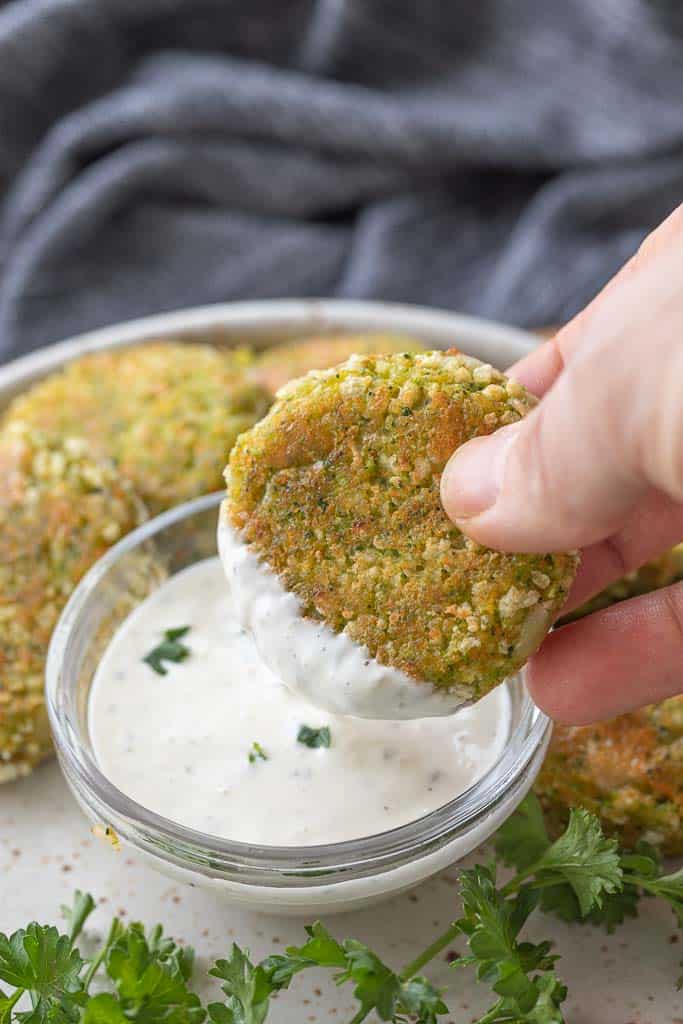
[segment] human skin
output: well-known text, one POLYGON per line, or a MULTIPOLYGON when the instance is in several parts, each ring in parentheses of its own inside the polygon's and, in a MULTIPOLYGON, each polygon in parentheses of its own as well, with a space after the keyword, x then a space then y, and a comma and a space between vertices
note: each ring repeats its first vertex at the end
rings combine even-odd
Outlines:
MULTIPOLYGON (((487 437, 478 438, 459 448, 445 468, 441 487, 443 508, 460 529, 477 542, 505 551, 528 552, 582 548, 582 561, 565 610, 569 611, 612 582, 683 539, 683 205, 646 239, 638 251, 589 306, 553 337, 507 372, 543 400, 528 417, 487 437)), ((528 684, 535 701, 557 721, 585 725, 683 692, 683 582, 600 611, 553 632, 528 664, 528 684)))

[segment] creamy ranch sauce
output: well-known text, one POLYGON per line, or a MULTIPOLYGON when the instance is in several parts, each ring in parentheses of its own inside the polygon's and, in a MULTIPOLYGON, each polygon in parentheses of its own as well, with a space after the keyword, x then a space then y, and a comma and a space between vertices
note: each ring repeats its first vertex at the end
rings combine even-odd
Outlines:
POLYGON ((389 721, 353 718, 321 711, 287 689, 260 660, 251 638, 236 620, 220 560, 202 561, 170 579, 136 609, 115 634, 96 673, 89 704, 89 724, 96 758, 103 773, 122 791, 141 804, 181 824, 233 840, 274 845, 310 845, 363 837, 408 823, 446 803, 484 774, 498 760, 508 735, 509 699, 503 686, 453 717, 389 721), (188 625, 192 628, 183 640, 192 652, 183 663, 166 662, 167 676, 158 675, 141 659, 161 641, 164 630, 188 625), (311 749, 296 741, 300 725, 331 728, 331 748, 311 749), (249 751, 255 740, 269 757, 249 763, 249 751))
POLYGON ((298 597, 285 589, 276 573, 244 542, 230 524, 225 503, 221 508, 218 530, 219 551, 232 593, 236 617, 253 637, 258 653, 271 671, 294 691, 321 708, 341 714, 383 719, 408 719, 448 715, 467 704, 468 690, 454 684, 447 692, 425 683, 418 682, 397 668, 379 663, 368 651, 343 632, 337 633, 326 623, 303 617, 298 597))

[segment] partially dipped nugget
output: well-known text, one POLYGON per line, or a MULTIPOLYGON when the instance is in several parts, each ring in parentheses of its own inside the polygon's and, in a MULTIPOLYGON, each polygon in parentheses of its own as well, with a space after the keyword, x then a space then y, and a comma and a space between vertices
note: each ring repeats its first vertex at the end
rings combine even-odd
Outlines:
POLYGON ((33 387, 10 404, 5 421, 24 424, 62 438, 84 434, 99 453, 114 460, 153 514, 220 487, 225 455, 240 432, 253 424, 271 404, 268 394, 246 375, 245 368, 250 359, 244 351, 220 351, 208 345, 161 341, 84 356, 33 387))
POLYGON ((425 350, 425 345, 420 341, 407 335, 388 333, 359 333, 355 334, 322 335, 290 342, 268 349, 256 358, 250 374, 273 395, 291 380, 304 375, 311 370, 321 370, 335 366, 355 354, 384 354, 407 351, 414 352, 425 350))
POLYGON ((238 440, 230 459, 219 540, 239 614, 253 632, 263 658, 284 681, 330 709, 373 717, 398 718, 447 713, 465 702, 478 699, 520 667, 540 643, 562 605, 578 563, 575 554, 510 555, 488 550, 465 537, 443 512, 439 494, 440 474, 454 450, 468 440, 520 419, 536 402, 522 387, 481 362, 454 352, 405 353, 382 356, 355 356, 336 368, 307 375, 283 388, 269 414, 238 440))
POLYGON ((0 783, 27 774, 51 749, 43 693, 45 660, 50 637, 60 613, 78 580, 110 545, 141 522, 142 505, 111 464, 93 457, 86 441, 74 438, 55 440, 22 427, 8 427, 0 435, 0 783))

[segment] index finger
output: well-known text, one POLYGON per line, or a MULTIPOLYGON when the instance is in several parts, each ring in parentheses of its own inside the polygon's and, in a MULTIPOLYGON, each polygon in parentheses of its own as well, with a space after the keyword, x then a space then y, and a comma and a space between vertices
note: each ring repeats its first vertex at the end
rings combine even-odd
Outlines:
POLYGON ((526 681, 534 701, 553 719, 568 724, 585 724, 609 718, 680 693, 683 685, 681 666, 681 643, 683 639, 683 584, 679 583, 650 594, 622 602, 552 632, 528 664, 525 671, 526 681))

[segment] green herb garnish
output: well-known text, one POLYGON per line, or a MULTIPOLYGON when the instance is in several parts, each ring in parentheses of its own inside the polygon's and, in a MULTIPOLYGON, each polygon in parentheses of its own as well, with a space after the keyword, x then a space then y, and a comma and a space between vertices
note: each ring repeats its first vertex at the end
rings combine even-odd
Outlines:
POLYGON ((560 1022, 564 1020, 560 1007, 568 991, 554 972, 554 966, 559 957, 550 953, 551 944, 547 941, 536 944, 518 941, 518 935, 538 903, 538 893, 528 886, 515 897, 506 897, 503 890, 496 887, 495 867, 478 865, 461 873, 461 893, 465 914, 457 923, 460 930, 468 939, 471 955, 454 961, 456 967, 475 966, 478 980, 487 982, 500 998, 484 1017, 482 1021, 512 1021, 560 1022), (545 1012, 538 1012, 545 1003, 545 1012))
POLYGON ((180 662, 185 660, 191 652, 185 644, 178 642, 190 631, 190 625, 171 629, 165 631, 163 641, 142 659, 146 663, 158 674, 167 675, 167 670, 164 666, 163 661, 180 662))
POLYGON ((163 1020, 177 1024, 201 1024, 206 1014, 198 998, 188 987, 192 964, 192 950, 181 949, 164 936, 159 925, 146 936, 142 924, 132 924, 126 928, 117 917, 113 920, 104 943, 92 959, 86 960, 75 946, 86 920, 95 907, 92 897, 77 891, 71 908, 62 907, 69 933, 63 934, 55 927, 32 923, 8 936, 0 934, 0 981, 10 984, 14 990, 8 997, 0 990, 0 1021, 5 1024, 160 1024, 163 1020), (95 976, 103 967, 113 991, 91 996, 90 987, 95 976), (25 994, 29 997, 31 1009, 19 1012, 13 1008, 25 994))
MULTIPOLYGON (((540 902, 541 909, 569 922, 586 920, 611 932, 628 917, 636 917, 638 904, 642 891, 662 896, 658 881, 666 882, 662 876, 657 852, 647 844, 641 842, 633 852, 619 851, 614 840, 603 838, 598 819, 584 811, 574 811, 566 832, 554 845, 549 838, 540 804, 534 795, 530 794, 511 817, 500 827, 495 840, 496 853, 503 862, 518 869, 522 875, 533 874, 543 885, 540 902), (605 877, 605 869, 610 878, 596 899, 592 899, 593 875, 605 877), (560 859, 564 861, 564 867, 556 861, 560 877, 554 874, 552 862, 557 855, 558 843, 560 859)), ((676 910, 675 893, 670 893, 672 906, 676 910)))
POLYGON ((320 728, 316 729, 304 724, 299 729, 297 736, 297 741, 302 744, 310 748, 329 748, 331 745, 331 733, 328 726, 324 726, 320 728))
MULTIPOLYGON (((34 923, 8 937, 0 933, 0 983, 11 986, 7 994, 0 988, 0 1024, 202 1024, 208 1012, 211 1024, 265 1024, 273 997, 310 968, 331 970, 337 985, 350 984, 357 1004, 353 1018, 342 1024, 362 1024, 373 1012, 379 1020, 393 1024, 436 1024, 449 1012, 442 993, 420 972, 459 936, 467 941, 470 954, 454 959, 454 969, 475 968, 478 983, 489 986, 495 997, 491 1008, 473 1024, 562 1024, 567 989, 555 971, 558 958, 548 940, 533 944, 521 937, 528 919, 540 908, 568 920, 596 922, 612 930, 626 915, 635 915, 642 894, 667 900, 683 927, 683 870, 663 876, 656 851, 642 842, 634 852, 621 851, 603 835, 597 818, 584 811, 573 811, 566 831, 554 842, 549 839, 538 801, 531 795, 502 827, 495 841, 498 856, 518 870, 508 882, 499 885, 494 864, 479 864, 459 874, 463 914, 402 970, 394 970, 366 945, 354 938, 338 940, 319 922, 306 927, 307 941, 254 964, 247 952, 234 943, 227 958, 217 961, 209 973, 221 981, 224 998, 204 1008, 190 987, 193 954, 164 936, 160 925, 147 933, 139 922, 126 927, 115 917, 104 944, 92 959, 85 960, 75 943, 95 905, 91 896, 77 892, 71 908, 63 908, 67 931, 34 923), (90 985, 100 971, 110 990, 91 996, 90 985), (20 1011, 15 1008, 25 994, 31 1008, 20 1011)), ((256 742, 252 749, 256 760, 263 750, 256 742)))
POLYGON ((256 741, 254 741, 249 751, 248 756, 249 763, 253 764, 258 760, 267 761, 269 758, 262 746, 256 741))

